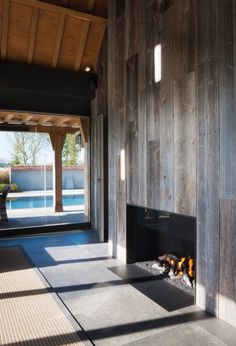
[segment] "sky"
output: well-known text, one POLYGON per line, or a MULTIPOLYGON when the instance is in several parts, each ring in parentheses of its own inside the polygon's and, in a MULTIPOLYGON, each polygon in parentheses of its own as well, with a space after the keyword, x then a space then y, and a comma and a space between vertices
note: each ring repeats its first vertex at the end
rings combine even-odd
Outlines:
POLYGON ((7 161, 11 160, 12 151, 11 149, 11 145, 8 138, 8 133, 6 132, 0 132, 0 161, 7 161))
MULTIPOLYGON (((13 150, 12 149, 12 143, 10 142, 10 138, 12 135, 12 133, 10 132, 1 132, 0 130, 0 162, 8 163, 10 160, 11 162, 13 150)), ((52 147, 51 149, 50 147, 46 150, 42 151, 39 162, 41 164, 47 164, 52 163, 53 157, 52 147)))
MULTIPOLYGON (((0 131, 0 162, 7 163, 11 162, 13 150, 12 149, 12 145, 9 139, 9 137, 13 134, 10 132, 4 132, 0 131)), ((53 159, 53 152, 51 147, 49 146, 47 149, 43 150, 41 154, 40 155, 39 164, 48 164, 52 163, 53 159)), ((79 155, 79 162, 83 161, 84 153, 83 149, 82 149, 79 155)))

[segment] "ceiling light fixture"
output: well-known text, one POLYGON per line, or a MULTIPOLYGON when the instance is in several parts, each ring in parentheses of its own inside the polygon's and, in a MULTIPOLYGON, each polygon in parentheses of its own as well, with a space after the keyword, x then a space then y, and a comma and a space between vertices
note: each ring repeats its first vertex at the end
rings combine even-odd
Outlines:
POLYGON ((91 70, 91 69, 88 65, 86 68, 85 66, 85 71, 88 72, 92 71, 91 70))

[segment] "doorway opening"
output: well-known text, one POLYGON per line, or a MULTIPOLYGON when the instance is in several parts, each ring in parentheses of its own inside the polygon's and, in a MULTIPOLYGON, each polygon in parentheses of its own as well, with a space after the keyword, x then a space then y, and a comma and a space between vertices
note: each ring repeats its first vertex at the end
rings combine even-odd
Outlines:
POLYGON ((9 184, 10 188, 6 201, 6 208, 7 218, 0 221, 0 230, 53 225, 81 224, 89 222, 89 204, 88 129, 88 120, 75 116, 64 116, 22 113, 6 112, 0 113, 0 146, 5 149, 0 156, 0 190, 9 184))

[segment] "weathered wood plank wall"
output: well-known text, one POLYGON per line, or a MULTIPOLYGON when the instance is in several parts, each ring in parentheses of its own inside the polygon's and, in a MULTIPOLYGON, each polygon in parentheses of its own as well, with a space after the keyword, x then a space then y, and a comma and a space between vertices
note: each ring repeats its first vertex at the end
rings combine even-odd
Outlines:
POLYGON ((234 0, 222 1, 218 0, 218 5, 218 60, 219 82, 219 119, 220 125, 219 129, 220 141, 220 233, 220 246, 219 295, 219 316, 236 327, 236 274, 235 270, 236 266, 236 168, 236 3, 234 0))
POLYGON ((91 131, 90 135, 91 151, 91 189, 91 206, 90 215, 92 227, 98 231, 100 241, 108 241, 108 120, 107 75, 107 33, 106 31, 103 41, 99 57, 97 69, 98 76, 97 81, 97 87, 96 96, 92 102, 91 113, 91 131))
POLYGON ((230 284, 228 291, 224 283, 225 278, 232 281, 235 268, 235 252, 232 248, 236 238, 235 227, 236 179, 236 117, 235 113, 236 89, 236 5, 234 0, 109 0, 108 49, 108 122, 109 156, 109 238, 111 253, 125 261, 126 235, 126 217, 125 208, 127 203, 180 213, 197 217, 197 303, 202 307, 236 325, 232 317, 236 315, 235 307, 236 285, 230 284), (154 49, 157 44, 162 45, 162 79, 160 83, 154 82, 154 49), (121 150, 125 150, 126 158, 126 182, 122 181, 120 176, 121 150), (223 298, 233 302, 226 311, 222 307, 223 298), (220 255, 225 256, 227 247, 232 260, 220 261, 220 255))
POLYGON ((219 261, 219 155, 219 123, 218 100, 218 81, 217 42, 218 38, 217 25, 217 1, 199 1, 197 5, 196 20, 197 39, 196 46, 196 115, 198 122, 198 128, 197 168, 198 172, 197 177, 197 247, 198 265, 199 269, 197 272, 197 304, 204 307, 205 303, 209 312, 218 314, 219 261))
MULTIPOLYGON (((110 243, 125 249, 126 218, 125 207, 127 203, 171 211, 196 216, 196 130, 195 107, 195 50, 194 1, 185 0, 180 2, 132 0, 128 1, 113 1, 109 1, 108 59, 109 157, 109 217, 110 243), (157 44, 162 44, 162 79, 160 83, 155 83, 154 76, 154 49, 157 44), (124 148, 126 156, 126 184, 120 184, 120 153, 124 148)), ((117 255, 117 246, 113 246, 113 255, 117 255)))

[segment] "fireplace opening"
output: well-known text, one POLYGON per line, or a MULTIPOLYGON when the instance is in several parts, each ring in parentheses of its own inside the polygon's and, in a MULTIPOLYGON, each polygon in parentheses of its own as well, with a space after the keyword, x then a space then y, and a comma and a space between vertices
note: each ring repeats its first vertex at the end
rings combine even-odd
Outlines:
POLYGON ((195 284, 196 270, 195 266, 196 254, 196 218, 164 211, 149 209, 142 207, 127 205, 127 263, 135 263, 139 266, 155 275, 163 276, 163 279, 194 297, 195 293, 195 284))

